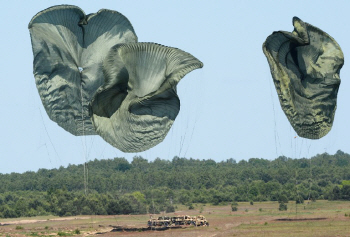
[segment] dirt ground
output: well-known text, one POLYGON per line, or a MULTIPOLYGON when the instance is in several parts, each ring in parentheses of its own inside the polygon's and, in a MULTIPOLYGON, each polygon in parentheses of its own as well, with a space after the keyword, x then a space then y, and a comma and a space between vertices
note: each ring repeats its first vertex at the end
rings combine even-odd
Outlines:
POLYGON ((239 203, 238 207, 238 211, 232 213, 230 205, 224 206, 220 206, 204 205, 200 204, 196 205, 194 210, 188 210, 183 206, 178 207, 179 211, 172 213, 162 213, 153 217, 157 217, 163 215, 169 216, 182 215, 205 215, 211 226, 202 226, 196 227, 192 226, 176 229, 169 229, 162 231, 151 230, 149 231, 137 231, 131 232, 115 231, 115 226, 122 226, 126 228, 139 228, 146 227, 150 215, 140 215, 92 216, 56 217, 52 216, 14 219, 0 219, 0 236, 112 236, 182 236, 197 236, 210 237, 214 236, 218 237, 235 236, 343 236, 350 236, 350 202, 342 201, 331 202, 327 201, 317 201, 296 205, 290 202, 287 211, 278 211, 278 202, 261 202, 251 205, 248 203, 239 203))

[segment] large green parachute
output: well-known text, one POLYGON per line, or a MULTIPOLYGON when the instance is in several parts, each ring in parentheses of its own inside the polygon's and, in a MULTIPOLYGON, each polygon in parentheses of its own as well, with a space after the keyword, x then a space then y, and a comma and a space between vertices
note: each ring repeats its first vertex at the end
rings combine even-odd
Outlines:
POLYGON ((165 137, 172 125, 180 109, 180 101, 176 93, 176 85, 186 74, 195 69, 204 66, 201 62, 190 54, 178 49, 164 46, 153 43, 137 43, 137 37, 131 24, 123 15, 118 12, 104 9, 94 14, 86 15, 79 7, 68 5, 62 5, 49 8, 36 14, 29 24, 31 38, 34 57, 34 74, 37 87, 43 104, 49 117, 59 125, 74 135, 93 135, 98 134, 110 144, 125 152, 138 152, 146 150, 160 143, 165 137))
POLYGON ((104 80, 101 68, 103 60, 112 46, 120 43, 137 42, 137 37, 131 24, 126 17, 118 12, 105 9, 100 10, 95 14, 86 15, 79 7, 68 5, 60 5, 51 7, 36 14, 29 23, 29 27, 31 38, 34 57, 34 75, 39 94, 48 116, 60 126, 74 135, 92 135, 96 134, 95 130, 92 124, 88 109, 88 105, 96 90, 103 84, 104 80))
POLYGON ((202 63, 190 54, 178 49, 164 46, 153 43, 129 43, 114 46, 106 58, 103 65, 103 71, 106 81, 104 85, 99 88, 91 102, 92 119, 97 133, 103 137, 110 144, 125 152, 140 152, 148 149, 156 145, 162 141, 171 127, 180 109, 180 102, 176 92, 176 87, 179 81, 188 73, 195 69, 203 67, 202 63))
POLYGON ((269 36, 267 38, 263 45, 263 51, 268 61, 273 79, 279 98, 281 106, 292 126, 299 136, 311 139, 318 139, 326 135, 330 130, 332 126, 336 109, 337 95, 340 83, 339 73, 344 63, 344 58, 343 53, 340 47, 334 39, 326 33, 294 16, 293 21, 294 29, 293 33, 282 31, 275 32, 269 36))

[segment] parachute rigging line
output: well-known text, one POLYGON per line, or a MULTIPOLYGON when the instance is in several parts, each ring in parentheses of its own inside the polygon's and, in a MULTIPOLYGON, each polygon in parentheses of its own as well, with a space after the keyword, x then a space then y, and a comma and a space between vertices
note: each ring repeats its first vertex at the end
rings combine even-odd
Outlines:
MULTIPOLYGON (((46 133, 53 148, 57 157, 58 157, 60 161, 61 163, 61 160, 57 152, 53 143, 51 139, 51 137, 50 137, 45 124, 44 121, 40 107, 38 107, 39 109, 40 114, 44 127, 46 133)), ((51 164, 51 160, 49 157, 50 162, 51 164)))
MULTIPOLYGON (((302 147, 303 147, 304 139, 302 139, 302 140, 299 151, 299 159, 301 157, 302 147)), ((306 144, 305 143, 305 145, 306 145, 306 144)), ((308 155, 308 154, 307 153, 307 155, 308 155)), ((307 156, 306 155, 306 157, 307 157, 307 156)))
POLYGON ((83 150, 83 155, 85 159, 84 164, 84 185, 85 195, 87 195, 88 189, 88 173, 87 160, 87 156, 86 149, 87 151, 86 144, 85 129, 84 112, 83 101, 83 96, 82 81, 80 85, 81 99, 81 105, 82 111, 81 109, 82 125, 83 130, 82 132, 83 138, 82 136, 83 150))
MULTIPOLYGON (((171 145, 173 143, 174 139, 174 127, 172 127, 170 131, 171 136, 170 134, 171 145)), ((168 154, 167 156, 169 159, 170 155, 170 148, 168 150, 168 154)))
POLYGON ((298 200, 300 204, 301 202, 301 200, 299 191, 297 183, 297 179, 298 173, 296 170, 295 175, 295 182, 296 192, 297 194, 295 208, 296 217, 297 219, 298 209, 297 211, 298 204, 298 200))
MULTIPOLYGON (((194 122, 191 133, 188 145, 184 155, 185 158, 187 153, 187 152, 189 148, 193 137, 194 131, 196 127, 198 118, 198 114, 200 116, 202 113, 201 114, 200 109, 203 107, 198 106, 198 103, 195 107, 194 122)), ((201 86, 200 88, 202 88, 201 86)))
POLYGON ((279 136, 277 131, 276 114, 274 102, 273 98, 272 85, 271 80, 269 80, 269 83, 272 106, 274 119, 273 118, 274 124, 274 131, 275 147, 276 157, 278 157, 278 148, 277 143, 278 143, 280 150, 280 151, 283 157, 283 153, 281 147, 279 136))
POLYGON ((180 142, 180 146, 179 155, 178 156, 180 157, 181 152, 183 148, 185 139, 187 133, 188 125, 188 120, 187 120, 185 132, 184 136, 181 136, 180 142))
MULTIPOLYGON (((294 151, 296 156, 298 149, 299 151, 299 155, 298 157, 294 157, 300 159, 301 157, 301 153, 304 148, 302 147, 306 147, 306 154, 305 158, 308 159, 309 159, 309 177, 308 181, 309 185, 308 190, 308 196, 307 201, 309 202, 312 197, 311 196, 312 186, 314 182, 313 183, 312 170, 312 160, 310 156, 310 148, 312 144, 312 142, 311 141, 308 145, 308 140, 304 138, 296 136, 295 134, 294 139, 294 151), (297 139, 300 138, 302 139, 301 144, 298 148, 297 139), (305 144, 304 142, 305 139, 305 144)), ((295 182, 297 197, 297 201, 298 199, 301 204, 301 198, 297 184, 297 170, 296 172, 295 178, 296 180, 296 184, 295 182)), ((297 206, 296 208, 296 216, 297 214, 297 206)))
MULTIPOLYGON (((188 111, 185 113, 182 114, 188 114, 186 121, 186 127, 185 131, 184 136, 181 136, 180 145, 179 157, 180 157, 182 150, 185 149, 183 157, 186 157, 186 155, 189 149, 197 122, 198 116, 199 113, 198 108, 202 108, 199 106, 198 105, 198 100, 196 100, 197 103, 194 105, 193 103, 190 103, 190 105, 187 109, 187 110, 194 111, 196 112, 192 113, 188 111), (189 131, 190 134, 187 146, 187 148, 184 148, 185 144, 186 136, 190 125, 192 125, 193 121, 190 121, 190 118, 194 118, 194 123, 192 127, 191 131, 189 131)), ((184 87, 185 93, 186 93, 188 87, 184 87)), ((203 87, 201 86, 198 88, 203 90, 203 87)), ((195 86, 194 85, 190 86, 195 88, 195 86)), ((203 77, 202 74, 201 77, 203 77)), ((191 83, 194 84, 194 83, 195 82, 191 83)))
POLYGON ((41 147, 45 146, 49 160, 50 164, 52 165, 51 159, 50 158, 50 154, 46 143, 41 144, 38 148, 37 146, 37 149, 36 151, 38 151, 41 147))
MULTIPOLYGON (((308 201, 310 200, 311 194, 312 182, 313 184, 312 180, 313 182, 312 171, 312 164, 311 162, 312 160, 310 156, 309 163, 309 167, 310 171, 309 169, 310 175, 310 179, 309 190, 308 201)), ((307 154, 309 157, 309 151, 311 144, 311 142, 309 146, 308 147, 307 154)))
POLYGON ((90 140, 91 141, 90 146, 90 147, 87 151, 87 157, 90 157, 92 148, 95 141, 95 136, 92 137, 92 141, 90 140))
POLYGON ((195 126, 196 128, 197 119, 195 119, 195 121, 194 125, 192 129, 191 135, 190 136, 189 145, 188 145, 184 155, 185 158, 187 153, 187 152, 190 146, 190 142, 191 143, 194 132, 195 126))

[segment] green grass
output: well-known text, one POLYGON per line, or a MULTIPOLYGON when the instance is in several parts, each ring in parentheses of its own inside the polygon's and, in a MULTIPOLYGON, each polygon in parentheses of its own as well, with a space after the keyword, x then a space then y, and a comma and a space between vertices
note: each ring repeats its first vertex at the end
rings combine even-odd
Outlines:
MULTIPOLYGON (((210 204, 194 204, 194 210, 188 210, 188 206, 179 206, 175 213, 164 213, 164 215, 204 215, 210 223, 210 227, 193 227, 181 229, 175 229, 168 232, 164 232, 165 237, 169 233, 173 236, 202 236, 212 235, 229 236, 308 236, 345 236, 350 233, 350 202, 344 201, 322 201, 310 202, 296 205, 295 202, 289 202, 287 211, 278 211, 279 202, 254 202, 254 206, 247 202, 238 202, 238 211, 232 212, 230 204, 223 206, 222 205, 214 206, 210 204), (283 221, 276 221, 285 218, 294 219, 317 218, 326 218, 325 220, 283 221)), ((67 236, 82 235, 88 232, 107 230, 109 226, 126 226, 145 227, 150 215, 144 215, 88 216, 71 217, 67 219, 56 217, 40 217, 32 218, 4 219, 0 220, 1 223, 12 222, 19 222, 16 224, 1 226, 0 231, 0 236, 47 236, 52 235, 67 236), (39 221, 34 224, 33 220, 39 221), (25 223, 24 220, 30 220, 25 223)), ((138 236, 148 236, 150 233, 148 231, 133 233, 138 236)), ((154 218, 163 215, 163 212, 159 215, 153 215, 154 218)))
POLYGON ((56 234, 59 236, 73 236, 73 234, 72 233, 68 233, 61 231, 60 231, 56 234))

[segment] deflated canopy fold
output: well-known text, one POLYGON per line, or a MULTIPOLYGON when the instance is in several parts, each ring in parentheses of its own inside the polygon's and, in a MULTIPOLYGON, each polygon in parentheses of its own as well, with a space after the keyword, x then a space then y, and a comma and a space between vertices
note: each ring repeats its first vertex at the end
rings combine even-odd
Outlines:
POLYGON ((341 48, 333 38, 326 33, 294 16, 293 21, 294 29, 293 33, 282 31, 275 32, 268 37, 263 45, 263 51, 268 61, 281 106, 292 126, 299 136, 311 139, 318 139, 326 135, 330 130, 333 123, 336 107, 338 89, 340 84, 340 79, 339 74, 344 62, 344 58, 341 48))
POLYGON ((103 65, 103 71, 105 78, 105 84, 98 89, 91 102, 92 121, 97 133, 109 143, 124 152, 139 152, 144 151, 160 143, 165 137, 172 125, 180 109, 180 102, 176 92, 177 83, 188 73, 195 69, 203 67, 202 63, 190 54, 178 49, 164 46, 152 43, 129 43, 114 46, 109 53, 103 65))
POLYGON ((91 121, 88 110, 88 105, 95 92, 104 82, 102 70, 102 62, 111 47, 120 43, 137 42, 137 37, 131 24, 126 17, 115 11, 103 9, 94 14, 86 15, 79 7, 68 5, 61 5, 49 8, 40 12, 33 17, 29 24, 34 60, 34 74, 37 87, 43 104, 49 117, 60 126, 69 132, 75 135, 92 135, 96 133, 91 121))

